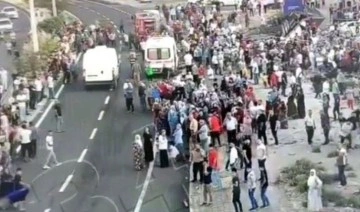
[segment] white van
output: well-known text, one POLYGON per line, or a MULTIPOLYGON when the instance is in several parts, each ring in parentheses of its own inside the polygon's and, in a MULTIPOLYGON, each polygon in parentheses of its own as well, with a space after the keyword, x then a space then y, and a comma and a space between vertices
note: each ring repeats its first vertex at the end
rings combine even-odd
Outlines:
POLYGON ((85 87, 87 88, 92 85, 110 85, 116 88, 118 83, 119 75, 119 66, 117 54, 115 48, 109 48, 105 46, 98 46, 92 49, 88 49, 85 53, 83 57, 83 74, 85 83, 85 87))
POLYGON ((154 71, 155 74, 161 73, 163 68, 169 69, 175 72, 178 66, 179 59, 177 53, 177 46, 174 38, 169 36, 159 36, 157 37, 151 37, 145 42, 143 50, 144 50, 145 65, 145 69, 150 68, 154 71))

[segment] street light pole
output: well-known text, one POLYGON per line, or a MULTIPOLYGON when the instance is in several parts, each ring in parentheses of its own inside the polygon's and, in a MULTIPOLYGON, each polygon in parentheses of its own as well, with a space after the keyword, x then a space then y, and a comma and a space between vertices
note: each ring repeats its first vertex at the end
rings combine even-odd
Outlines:
POLYGON ((56 0, 52 0, 52 8, 53 16, 56 17, 57 17, 57 9, 56 0))
POLYGON ((35 13, 34 0, 29 0, 30 19, 31 29, 31 34, 33 46, 33 50, 35 53, 39 51, 39 43, 37 29, 37 23, 35 13))

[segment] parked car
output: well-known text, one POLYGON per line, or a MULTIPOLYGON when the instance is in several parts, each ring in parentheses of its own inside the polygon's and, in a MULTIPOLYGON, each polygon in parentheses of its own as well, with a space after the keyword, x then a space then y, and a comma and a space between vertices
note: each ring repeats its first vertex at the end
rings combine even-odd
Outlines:
POLYGON ((19 17, 18 11, 15 7, 9 6, 8 7, 4 7, 1 11, 2 12, 6 14, 7 14, 8 17, 14 19, 20 18, 19 17))
POLYGON ((6 32, 13 31, 13 24, 9 18, 8 19, 4 19, 0 20, 0 32, 6 32))

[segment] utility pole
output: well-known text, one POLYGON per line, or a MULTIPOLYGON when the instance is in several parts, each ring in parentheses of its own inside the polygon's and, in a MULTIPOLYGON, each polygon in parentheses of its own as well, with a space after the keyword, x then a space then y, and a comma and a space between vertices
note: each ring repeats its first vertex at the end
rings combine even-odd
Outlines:
POLYGON ((30 19, 31 29, 31 34, 33 45, 33 50, 36 54, 39 50, 39 43, 37 29, 37 24, 36 17, 35 13, 34 0, 29 0, 30 19))
POLYGON ((56 0, 52 0, 52 8, 53 16, 56 17, 57 17, 57 9, 56 0))

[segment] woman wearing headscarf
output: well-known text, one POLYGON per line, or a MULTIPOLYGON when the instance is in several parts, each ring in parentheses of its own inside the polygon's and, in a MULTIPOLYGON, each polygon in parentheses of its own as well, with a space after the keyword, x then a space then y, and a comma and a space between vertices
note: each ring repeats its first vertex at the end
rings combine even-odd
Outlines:
POLYGON ((152 136, 148 127, 146 127, 144 133, 143 132, 144 147, 145 161, 147 164, 153 161, 154 159, 153 144, 153 140, 152 136))
POLYGON ((166 136, 166 130, 162 130, 160 135, 158 137, 158 142, 157 140, 158 145, 160 161, 160 166, 161 168, 165 168, 169 166, 168 148, 168 140, 166 136))
POLYGON ((144 151, 143 146, 140 135, 136 135, 135 138, 133 145, 134 163, 134 165, 135 169, 139 171, 143 169, 144 167, 144 151))
POLYGON ((316 212, 320 211, 323 207, 322 202, 321 192, 322 188, 322 182, 317 175, 315 169, 311 169, 310 171, 310 175, 308 179, 307 186, 308 184, 308 211, 316 212))
POLYGON ((179 117, 177 112, 175 106, 172 105, 170 108, 169 112, 168 113, 168 121, 170 128, 170 133, 172 134, 176 128, 176 126, 179 122, 179 117))
POLYGON ((182 157, 182 159, 185 159, 184 145, 183 142, 183 132, 181 124, 177 124, 176 128, 173 134, 174 140, 174 144, 176 148, 177 148, 179 152, 182 157))

